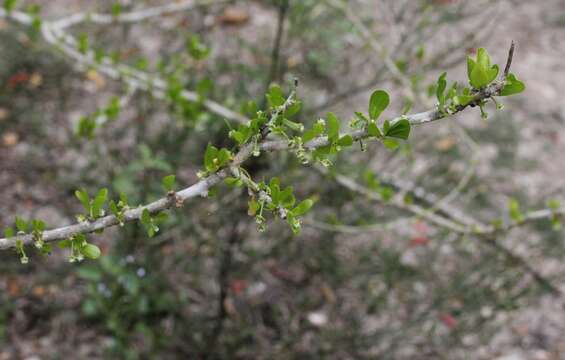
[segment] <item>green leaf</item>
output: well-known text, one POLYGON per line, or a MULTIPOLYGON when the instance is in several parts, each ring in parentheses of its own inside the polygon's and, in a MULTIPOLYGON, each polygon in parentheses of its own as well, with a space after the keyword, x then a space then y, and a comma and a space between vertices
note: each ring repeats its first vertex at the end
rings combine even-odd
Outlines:
POLYGON ((98 193, 92 202, 92 217, 97 218, 103 215, 103 207, 107 199, 108 191, 105 187, 98 192, 98 193))
POLYGON ((287 214, 287 221, 290 226, 292 231, 294 235, 298 235, 300 233, 301 227, 300 221, 294 216, 292 212, 287 214))
POLYGON ((271 108, 274 108, 283 105, 285 102, 285 100, 283 92, 279 85, 274 84, 270 86, 269 91, 266 96, 269 104, 271 108))
POLYGON ((251 128, 245 125, 240 125, 237 130, 232 130, 229 132, 229 136, 235 140, 239 145, 241 145, 247 142, 251 136, 252 132, 251 128))
POLYGON ((292 214, 295 216, 301 216, 305 214, 310 210, 314 203, 312 199, 306 199, 301 202, 292 210, 292 214))
POLYGON ((84 116, 80 118, 76 132, 77 136, 86 138, 91 139, 94 137, 95 131, 97 127, 97 123, 96 123, 95 119, 94 119, 90 117, 84 116))
POLYGON ((75 193, 75 195, 79 200, 81 202, 86 213, 90 214, 90 210, 91 208, 90 203, 90 199, 88 193, 84 190, 76 190, 75 193))
POLYGON ((111 200, 109 203, 109 208, 112 213, 117 216, 118 216, 120 212, 117 205, 116 204, 114 200, 111 200))
POLYGON ((283 118, 283 124, 289 128, 294 131, 301 132, 304 130, 304 126, 300 123, 294 122, 289 120, 285 118, 284 120, 283 118))
POLYGON ((484 48, 479 48, 477 52, 477 56, 475 61, 468 57, 467 60, 468 69, 467 70, 470 83, 475 89, 480 89, 486 86, 496 79, 499 69, 497 65, 491 66, 491 62, 490 57, 487 52, 484 48))
POLYGON ((260 208, 260 204, 253 198, 252 199, 248 201, 248 214, 251 216, 255 216, 255 215, 260 208))
POLYGON ((173 191, 175 187, 176 177, 175 175, 167 175, 169 176, 165 176, 162 180, 162 184, 163 188, 167 191, 173 191))
POLYGON ((140 220, 143 225, 149 225, 152 223, 151 218, 151 216, 148 209, 146 208, 144 208, 142 212, 140 220))
POLYGON ((44 231, 46 225, 44 221, 37 219, 36 220, 32 220, 32 227, 33 231, 40 232, 44 231))
POLYGON ((487 71, 490 67, 490 56, 489 56, 487 51, 483 48, 479 48, 477 51, 477 58, 476 63, 477 65, 487 71))
POLYGON ((382 136, 381 132, 378 127, 374 121, 372 121, 368 123, 367 127, 367 131, 370 136, 381 138, 382 136))
POLYGON ((324 131, 325 127, 322 121, 316 121, 318 122, 314 123, 312 129, 306 131, 302 137, 303 143, 306 143, 317 137, 319 137, 324 131))
POLYGON ((549 199, 551 200, 548 200, 547 204, 550 210, 555 211, 559 210, 559 209, 561 206, 559 200, 553 199, 549 199))
POLYGON ((20 217, 16 216, 15 221, 18 232, 26 232, 28 228, 28 223, 20 217))
POLYGON ((271 199, 274 206, 278 206, 280 202, 280 187, 278 178, 273 178, 270 182, 269 186, 271 199))
POLYGON ((17 0, 4 0, 4 9, 9 13, 15 8, 17 0))
POLYGON ((439 109, 443 109, 446 100, 445 95, 445 90, 447 86, 447 82, 446 79, 447 73, 445 72, 443 73, 442 73, 438 79, 437 84, 436 95, 439 105, 439 109))
POLYGON ((282 191, 281 192, 279 197, 280 199, 280 203, 283 207, 288 208, 292 207, 296 201, 296 200, 293 194, 293 188, 292 186, 288 186, 282 191))
POLYGON ((500 96, 509 96, 521 93, 525 90, 525 84, 521 81, 517 79, 515 75, 511 73, 507 77, 505 86, 500 93, 500 96))
POLYGON ((302 105, 300 101, 295 101, 285 110, 284 115, 285 117, 289 118, 293 116, 298 113, 301 109, 301 105, 302 105))
POLYGON ((112 4, 111 8, 111 12, 112 16, 117 17, 121 14, 122 10, 122 7, 120 3, 118 2, 116 2, 112 4))
POLYGON ((109 105, 106 108, 104 112, 108 119, 109 120, 114 120, 118 117, 121 110, 120 100, 119 98, 114 96, 110 101, 109 105))
POLYGON ((340 123, 338 119, 334 113, 329 112, 327 115, 327 128, 326 126, 328 139, 329 140, 331 144, 338 140, 339 135, 340 123))
POLYGON ((494 65, 487 71, 488 83, 489 84, 495 80, 498 75, 499 71, 499 69, 498 65, 494 65))
POLYGON ((384 139, 383 142, 384 145, 387 149, 392 151, 397 149, 400 145, 400 143, 396 140, 392 139, 388 138, 390 139, 384 139))
POLYGON ((337 141, 338 145, 344 147, 348 147, 352 145, 353 143, 353 139, 351 135, 348 134, 343 136, 337 141))
POLYGON ((186 49, 190 56, 196 60, 202 60, 206 58, 210 53, 210 49, 203 44, 198 36, 194 35, 187 40, 186 45, 186 49))
POLYGON ((168 218, 168 214, 164 212, 158 212, 153 218, 153 223, 156 224, 160 224, 165 222, 168 218))
POLYGON ((66 240, 62 240, 57 243, 58 247, 61 249, 71 248, 72 244, 72 241, 68 239, 64 239, 66 240))
POLYGON ((467 71, 468 79, 471 80, 471 75, 473 71, 475 66, 476 66, 476 63, 471 57, 467 56, 467 71))
POLYGON ((82 33, 78 35, 78 51, 82 54, 86 54, 88 50, 89 46, 89 43, 88 36, 86 33, 82 33))
POLYGON ((477 65, 478 66, 475 66, 471 74, 470 82, 473 87, 477 89, 483 88, 484 86, 488 85, 488 75, 486 71, 484 69, 477 65))
POLYGON ((399 138, 404 140, 408 139, 410 132, 410 124, 409 120, 403 118, 393 123, 385 122, 385 124, 390 124, 387 126, 385 126, 386 130, 384 135, 387 137, 399 138))
POLYGON ((377 90, 372 93, 370 98, 369 109, 369 115, 371 119, 376 120, 380 115, 388 106, 390 102, 390 98, 387 92, 383 90, 377 90))
POLYGON ((95 245, 91 244, 85 244, 80 250, 83 255, 88 258, 92 259, 96 259, 100 257, 101 253, 100 249, 95 245))
POLYGON ((454 102, 455 103, 464 106, 468 105, 474 98, 474 96, 470 95, 458 95, 453 98, 454 102))
POLYGON ((523 216, 520 209, 520 205, 518 201, 515 199, 510 199, 508 206, 509 208, 509 212, 510 218, 516 222, 522 222, 523 220, 523 216))
POLYGON ((4 229, 4 234, 6 238, 10 238, 14 237, 14 231, 12 227, 8 227, 4 229))
POLYGON ((214 159, 216 159, 218 153, 218 149, 210 144, 208 144, 205 154, 204 162, 206 170, 211 171, 215 171, 217 167, 216 167, 214 163, 214 159))
POLYGON ((217 157, 217 167, 219 168, 225 165, 231 160, 232 156, 231 152, 228 150, 224 148, 223 148, 219 150, 217 157))
POLYGON ((242 180, 239 178, 231 177, 227 177, 224 181, 225 184, 229 186, 237 187, 241 187, 243 184, 242 180))

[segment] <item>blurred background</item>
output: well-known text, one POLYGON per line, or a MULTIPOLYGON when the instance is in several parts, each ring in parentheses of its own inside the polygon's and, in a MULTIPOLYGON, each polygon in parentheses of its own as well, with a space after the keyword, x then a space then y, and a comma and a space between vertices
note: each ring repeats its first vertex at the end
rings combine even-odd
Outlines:
POLYGON ((14 251, 0 252, 0 359, 158 358, 163 359, 565 359, 565 302, 557 291, 565 291, 564 234, 547 218, 505 231, 493 243, 458 233, 414 212, 412 204, 437 211, 438 216, 467 224, 511 221, 507 202, 515 198, 523 210, 546 208, 548 199, 565 200, 565 73, 565 2, 561 0, 353 0, 193 1, 19 0, 13 14, 26 13, 32 22, 0 15, 0 229, 12 224, 15 216, 44 219, 51 228, 73 223, 82 209, 73 192, 80 187, 92 192, 107 186, 113 199, 123 191, 133 204, 144 204, 162 196, 161 177, 175 173, 182 188, 195 183, 207 143, 232 148, 227 133, 234 122, 204 104, 208 98, 249 117, 249 100, 264 108, 264 94, 272 82, 288 90, 297 77, 303 108, 297 118, 308 126, 330 110, 342 117, 344 130, 355 111, 366 111, 369 96, 374 89, 386 89, 393 99, 384 117, 430 109, 435 105, 434 83, 445 70, 450 81, 466 82, 466 56, 485 46, 496 63, 504 65, 511 39, 518 43, 512 70, 527 84, 525 93, 505 99, 502 112, 489 105, 489 121, 482 120, 478 109, 469 109, 458 116, 413 129, 410 139, 394 152, 375 142, 340 153, 329 170, 302 164, 290 152, 267 153, 245 165, 257 180, 278 176, 283 184, 294 186, 297 197, 317 199, 298 237, 281 221, 269 221, 266 232, 258 232, 254 218, 247 215, 247 191, 220 186, 215 197, 193 199, 182 209, 173 211, 157 236, 149 238, 139 222, 89 237, 102 248, 102 258, 71 265, 62 249, 47 257, 34 256, 23 266, 14 251), (90 50, 107 65, 101 65, 83 55, 90 50), (197 95, 188 98, 183 88, 197 95))

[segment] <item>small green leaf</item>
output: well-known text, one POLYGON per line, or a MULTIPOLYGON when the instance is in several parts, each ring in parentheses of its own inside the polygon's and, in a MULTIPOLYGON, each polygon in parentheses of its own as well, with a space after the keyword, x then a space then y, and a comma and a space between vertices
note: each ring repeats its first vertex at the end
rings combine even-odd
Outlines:
POLYGON ((389 139, 384 139, 383 142, 384 146, 389 150, 393 151, 397 149, 400 145, 400 143, 396 140, 388 138, 389 139))
POLYGON ((216 159, 218 153, 218 149, 210 144, 208 144, 205 154, 204 162, 206 170, 211 171, 215 171, 217 167, 214 163, 214 159, 216 159))
POLYGON ((217 168, 223 167, 225 165, 232 159, 232 153, 228 150, 224 148, 223 148, 219 150, 217 157, 217 168))
POLYGON ((376 137, 378 138, 382 137, 381 131, 380 131, 378 127, 374 121, 372 121, 368 123, 367 127, 367 131, 370 136, 376 137))
POLYGON ((329 112, 327 115, 327 128, 326 126, 328 139, 332 144, 338 140, 339 135, 340 123, 338 119, 334 113, 329 112))
POLYGON ((280 201, 280 187, 279 183, 278 178, 273 178, 270 183, 269 186, 271 199, 272 201, 272 205, 277 206, 279 205, 280 201))
POLYGON ((302 137, 303 142, 306 143, 319 136, 324 132, 325 128, 324 122, 319 120, 313 125, 312 129, 306 131, 302 137))
POLYGON ((387 92, 383 90, 377 90, 372 93, 370 98, 369 109, 369 115, 372 120, 377 120, 380 115, 388 106, 390 102, 390 98, 387 92))
POLYGON ((151 224, 152 223, 151 218, 151 216, 148 209, 146 208, 144 208, 142 212, 141 217, 140 219, 142 224, 147 226, 151 224))
POLYGON ((294 190, 292 186, 288 186, 282 191, 281 192, 279 197, 280 199, 280 203, 283 207, 288 209, 289 208, 293 206, 296 201, 295 197, 293 194, 293 190, 294 190))
POLYGON ((510 199, 508 206, 509 208, 509 212, 510 218, 516 222, 522 222, 523 220, 524 219, 520 209, 520 205, 518 201, 515 199, 510 199))
POLYGON ((470 95, 459 95, 454 97, 454 103, 464 106, 468 105, 474 98, 474 96, 470 95))
POLYGON ((289 128, 294 131, 301 132, 304 130, 304 126, 300 123, 294 122, 289 120, 285 118, 284 120, 283 118, 283 124, 289 128))
POLYGON ((95 245, 91 244, 85 244, 80 250, 83 255, 88 258, 92 259, 96 259, 100 257, 101 253, 100 249, 95 245))
POLYGON ((78 35, 78 51, 82 54, 86 54, 89 48, 89 43, 88 36, 86 33, 82 33, 78 35))
POLYGON ((68 239, 64 239, 66 240, 62 240, 57 243, 58 247, 61 249, 71 248, 72 244, 72 241, 68 239))
POLYGON ((274 84, 270 86, 269 91, 266 96, 269 104, 271 108, 279 107, 285 103, 285 100, 283 92, 279 85, 274 84))
POLYGON ((548 200, 547 204, 550 210, 555 211, 559 210, 559 209, 561 206, 559 200, 553 199, 549 199, 551 200, 548 200))
POLYGON ((487 84, 489 84, 495 80, 498 75, 499 71, 499 69, 498 65, 494 65, 487 71, 487 75, 488 81, 487 79, 487 84))
POLYGON ((255 216, 255 215, 260 208, 260 204, 253 198, 248 202, 248 214, 251 216, 255 216))
POLYGON ((14 10, 15 6, 16 6, 17 0, 4 0, 4 9, 9 13, 14 10))
POLYGON ((403 118, 393 123, 386 122, 385 124, 390 124, 384 128, 386 128, 384 135, 387 137, 399 138, 404 140, 408 139, 410 132, 410 124, 409 120, 403 118))
POLYGON ((27 232, 28 227, 28 223, 20 217, 16 216, 15 221, 18 232, 27 232))
POLYGON ((113 96, 115 97, 112 97, 109 104, 104 111, 105 115, 107 116, 108 120, 114 120, 118 117, 121 110, 120 98, 113 96))
POLYGON ((32 220, 32 227, 33 231, 40 232, 44 231, 46 225, 44 221, 37 219, 36 220, 32 220))
POLYGON ((118 2, 116 2, 112 4, 111 8, 111 12, 112 16, 117 17, 121 14, 122 10, 122 7, 120 3, 118 2))
POLYGON ((227 177, 224 181, 225 184, 229 186, 237 187, 241 187, 243 184, 242 180, 239 178, 231 177, 227 177))
POLYGON ((490 57, 487 52, 484 48, 479 48, 477 52, 477 56, 475 61, 468 57, 467 61, 468 69, 467 68, 470 84, 476 89, 480 89, 486 86, 496 79, 499 69, 497 65, 491 65, 490 57))
POLYGON ((474 68, 476 64, 476 63, 471 57, 467 56, 467 73, 469 81, 471 79, 471 75, 474 68))
POLYGON ((198 36, 194 35, 188 39, 186 43, 186 47, 187 51, 192 58, 196 60, 202 60, 206 58, 210 53, 210 49, 203 44, 198 36))
POLYGON ((165 222, 168 218, 168 214, 164 212, 158 212, 153 218, 153 223, 156 224, 161 224, 165 222))
POLYGON ((293 215, 296 216, 301 216, 305 214, 310 210, 314 203, 312 199, 306 199, 299 203, 292 211, 293 215))
POLYGON ((75 195, 79 200, 81 202, 86 213, 90 214, 90 210, 91 208, 90 203, 90 199, 88 193, 84 190, 76 190, 75 193, 75 195))
POLYGON ((229 132, 229 136, 235 140, 239 145, 241 145, 247 142, 251 136, 252 134, 252 129, 249 127, 245 125, 240 125, 237 130, 232 130, 229 132))
POLYGON ((506 83, 505 86, 500 93, 500 96, 509 96, 521 93, 525 90, 525 84, 521 81, 517 79, 515 75, 511 73, 506 79, 506 83))
POLYGON ((470 82, 473 87, 477 89, 483 88, 484 86, 488 85, 488 75, 486 71, 484 69, 477 65, 478 66, 475 66, 471 74, 470 82))
POLYGON ((447 72, 443 72, 438 79, 437 84, 436 95, 438 102, 440 111, 441 110, 443 110, 446 100, 445 94, 445 90, 447 86, 447 82, 446 80, 447 72))
POLYGON ((301 109, 301 105, 302 105, 300 101, 295 101, 285 110, 284 115, 285 117, 289 118, 293 116, 298 113, 301 109))
POLYGON ((104 189, 101 189, 93 200, 91 209, 92 211, 92 217, 97 218, 104 215, 103 207, 107 199, 108 191, 106 188, 102 188, 104 189))
POLYGON ((167 191, 173 191, 175 187, 176 180, 176 176, 174 175, 167 175, 169 176, 165 176, 162 180, 162 184, 163 188, 167 191))
POLYGON ((76 132, 77 136, 90 139, 94 138, 95 132, 97 125, 96 120, 92 118, 87 116, 84 116, 80 118, 77 128, 76 132))
POLYGON ((12 227, 7 227, 6 229, 5 227, 4 234, 6 238, 10 238, 14 237, 14 231, 12 227))
POLYGON ((351 135, 348 134, 343 136, 338 140, 337 144, 340 146, 344 147, 348 147, 352 145, 353 143, 353 139, 351 135))

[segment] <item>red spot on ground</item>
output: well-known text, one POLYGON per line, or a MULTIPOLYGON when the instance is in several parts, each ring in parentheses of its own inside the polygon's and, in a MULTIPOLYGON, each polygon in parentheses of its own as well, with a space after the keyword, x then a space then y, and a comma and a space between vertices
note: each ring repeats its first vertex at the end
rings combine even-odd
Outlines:
POLYGON ((457 327, 457 321, 455 318, 455 317, 448 313, 443 313, 439 315, 439 319, 444 325, 450 329, 455 329, 453 328, 457 327))

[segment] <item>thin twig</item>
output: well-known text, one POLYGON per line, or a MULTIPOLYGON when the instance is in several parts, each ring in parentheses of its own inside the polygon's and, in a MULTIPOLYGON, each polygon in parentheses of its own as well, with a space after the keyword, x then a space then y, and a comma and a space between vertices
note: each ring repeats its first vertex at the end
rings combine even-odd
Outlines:
POLYGON ((504 72, 504 77, 507 77, 509 74, 513 59, 515 48, 515 42, 513 41, 512 40, 508 55, 507 61, 504 72))
POLYGON ((284 26, 286 17, 289 7, 289 0, 280 0, 277 24, 277 28, 271 56, 271 66, 267 80, 268 79, 266 86, 268 87, 272 81, 277 81, 279 77, 280 59, 280 54, 282 42, 284 31, 284 26))

